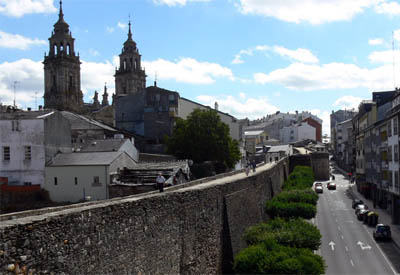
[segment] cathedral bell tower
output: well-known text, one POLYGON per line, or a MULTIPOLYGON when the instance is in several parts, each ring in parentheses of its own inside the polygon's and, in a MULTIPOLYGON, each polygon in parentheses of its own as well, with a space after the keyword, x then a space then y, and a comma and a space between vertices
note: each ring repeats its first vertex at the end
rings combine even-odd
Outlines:
POLYGON ((115 75, 115 80, 116 96, 126 95, 135 93, 146 88, 146 76, 145 72, 141 67, 141 57, 135 43, 132 39, 131 27, 131 23, 129 20, 129 27, 128 38, 124 44, 121 55, 119 55, 120 59, 120 67, 116 71, 115 75))
POLYGON ((44 62, 44 82, 45 86, 44 101, 45 108, 51 108, 59 110, 64 110, 78 112, 82 110, 83 104, 83 96, 80 85, 80 65, 81 63, 79 57, 75 53, 74 40, 69 29, 69 25, 64 21, 64 17, 62 9, 62 1, 60 0, 59 20, 54 25, 54 29, 50 38, 49 39, 49 45, 50 47, 48 55, 45 55, 44 62))

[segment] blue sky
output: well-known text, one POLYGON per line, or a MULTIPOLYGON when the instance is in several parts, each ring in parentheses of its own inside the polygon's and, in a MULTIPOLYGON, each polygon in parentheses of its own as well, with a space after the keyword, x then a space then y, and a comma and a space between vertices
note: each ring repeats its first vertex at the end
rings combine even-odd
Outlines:
MULTIPOLYGON (((217 101, 221 110, 240 118, 259 118, 274 112, 310 111, 324 120, 323 133, 329 133, 329 115, 332 110, 356 108, 362 99, 370 99, 372 91, 390 90, 400 85, 400 2, 388 0, 210 0, 63 0, 64 17, 75 39, 75 50, 79 52, 82 63, 81 70, 81 79, 85 102, 90 102, 95 90, 101 94, 105 81, 111 94, 114 90, 114 72, 123 43, 127 37, 127 23, 131 17, 133 38, 137 43, 147 75, 147 86, 152 85, 157 73, 157 86, 179 92, 181 96, 211 106, 217 101)), ((13 83, 17 80, 16 93, 17 105, 24 108, 43 104, 43 56, 49 50, 48 39, 58 16, 59 2, 51 0, 0 0, 0 103, 11 104, 14 98, 13 83)))

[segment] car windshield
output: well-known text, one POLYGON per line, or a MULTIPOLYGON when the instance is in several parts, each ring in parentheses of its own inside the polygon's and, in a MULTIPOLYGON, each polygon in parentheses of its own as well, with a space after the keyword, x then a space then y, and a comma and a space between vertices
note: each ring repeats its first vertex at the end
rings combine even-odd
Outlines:
POLYGON ((386 226, 379 226, 377 231, 379 232, 383 232, 390 231, 390 227, 386 226))

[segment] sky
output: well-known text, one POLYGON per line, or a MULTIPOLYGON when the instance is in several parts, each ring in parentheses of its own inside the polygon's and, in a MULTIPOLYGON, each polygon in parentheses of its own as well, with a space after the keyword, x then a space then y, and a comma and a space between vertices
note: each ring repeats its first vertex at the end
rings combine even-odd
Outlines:
MULTIPOLYGON (((180 96, 212 107, 218 101, 219 109, 238 118, 257 119, 277 111, 284 112, 309 111, 323 120, 323 134, 330 134, 329 114, 334 110, 357 108, 361 100, 371 99, 372 92, 392 90, 400 85, 400 2, 390 0, 181 0, 63 0, 64 19, 69 25, 75 41, 75 51, 79 52, 81 63, 81 86, 85 102, 91 102, 96 89, 101 96, 105 82, 110 96, 115 90, 114 73, 123 44, 127 38, 129 20, 131 20, 133 37, 142 56, 142 63, 147 75, 147 86, 153 85, 155 78, 159 87, 179 92, 180 96)), ((43 63, 45 52, 49 51, 48 39, 58 18, 59 0, 0 0, 0 103, 12 104, 15 96, 17 106, 24 108, 43 105, 44 83, 43 63)))

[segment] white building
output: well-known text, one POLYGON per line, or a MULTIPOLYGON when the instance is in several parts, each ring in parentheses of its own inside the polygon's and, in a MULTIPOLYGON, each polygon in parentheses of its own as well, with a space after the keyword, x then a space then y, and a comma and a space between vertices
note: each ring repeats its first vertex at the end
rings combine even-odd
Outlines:
POLYGON ((281 143, 286 144, 287 144, 304 140, 309 139, 316 140, 316 129, 305 122, 301 122, 303 123, 294 124, 286 127, 283 127, 280 131, 280 139, 281 143))
POLYGON ((90 198, 90 200, 103 200, 109 198, 108 191, 108 186, 111 180, 111 174, 116 173, 119 169, 128 168, 133 168, 137 163, 125 152, 97 152, 58 154, 46 168, 46 177, 45 188, 49 193, 51 200, 57 202, 77 202, 90 198))
POLYGON ((8 178, 9 185, 44 185, 45 177, 45 164, 58 152, 71 152, 71 135, 69 122, 57 111, 39 111, 25 112, 17 111, 19 112, 0 113, 0 150, 1 155, 0 162, 0 176, 8 178))

